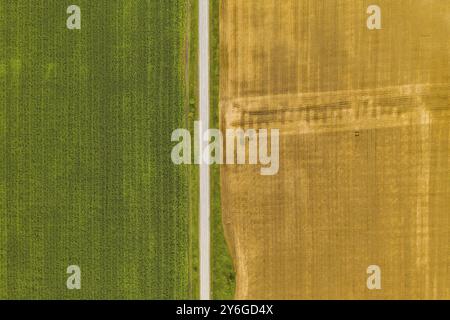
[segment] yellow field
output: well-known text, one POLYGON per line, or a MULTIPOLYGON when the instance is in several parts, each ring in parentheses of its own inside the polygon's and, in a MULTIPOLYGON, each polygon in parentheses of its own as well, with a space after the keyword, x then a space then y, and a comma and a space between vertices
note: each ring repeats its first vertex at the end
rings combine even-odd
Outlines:
POLYGON ((220 107, 222 128, 280 128, 280 170, 277 176, 260 176, 260 167, 255 165, 223 166, 221 174, 223 222, 237 273, 237 299, 325 299, 329 298, 354 299, 415 299, 419 298, 450 299, 450 147, 449 64, 450 2, 439 0, 376 0, 382 11, 382 30, 368 30, 366 8, 374 2, 361 0, 222 0, 220 13, 221 63, 220 107), (377 265, 381 268, 382 290, 369 290, 366 285, 368 265, 377 265))

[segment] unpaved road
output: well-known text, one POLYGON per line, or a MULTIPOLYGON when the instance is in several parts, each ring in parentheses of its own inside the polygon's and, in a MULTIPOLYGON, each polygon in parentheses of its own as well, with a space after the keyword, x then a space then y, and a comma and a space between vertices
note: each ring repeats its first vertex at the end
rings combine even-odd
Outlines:
MULTIPOLYGON (((209 166, 201 160, 200 169, 200 233, 199 237, 200 241, 200 300, 210 300, 210 177, 209 166)), ((200 132, 204 132, 209 126, 209 0, 200 0, 199 5, 199 91, 200 121, 201 125, 200 132)), ((200 140, 201 152, 207 144, 202 142, 202 138, 203 134, 200 134, 200 140)))

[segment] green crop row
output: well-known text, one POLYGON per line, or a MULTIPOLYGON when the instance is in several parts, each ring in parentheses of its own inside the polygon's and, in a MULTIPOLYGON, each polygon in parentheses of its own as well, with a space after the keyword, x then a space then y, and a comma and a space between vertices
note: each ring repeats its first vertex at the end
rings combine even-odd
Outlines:
POLYGON ((66 26, 67 12, 63 1, 36 1, 2 1, 0 9, 0 298, 109 299, 174 299, 195 297, 196 242, 192 240, 194 222, 196 181, 190 168, 173 165, 170 158, 172 131, 192 122, 191 106, 188 101, 190 83, 186 80, 188 34, 190 25, 189 2, 185 0, 143 1, 76 0, 81 10, 81 30, 68 30, 66 26), (77 264, 81 270, 81 290, 68 290, 66 286, 66 267, 77 264))

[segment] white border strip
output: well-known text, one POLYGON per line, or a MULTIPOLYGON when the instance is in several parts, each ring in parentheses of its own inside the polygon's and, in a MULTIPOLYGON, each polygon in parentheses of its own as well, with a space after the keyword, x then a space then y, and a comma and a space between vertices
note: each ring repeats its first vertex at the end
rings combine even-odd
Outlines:
POLYGON ((202 155, 206 145, 202 138, 205 132, 209 127, 209 29, 209 0, 199 0, 199 98, 200 120, 199 148, 200 160, 200 223, 199 229, 200 263, 200 300, 210 300, 210 175, 208 163, 204 163, 202 155))

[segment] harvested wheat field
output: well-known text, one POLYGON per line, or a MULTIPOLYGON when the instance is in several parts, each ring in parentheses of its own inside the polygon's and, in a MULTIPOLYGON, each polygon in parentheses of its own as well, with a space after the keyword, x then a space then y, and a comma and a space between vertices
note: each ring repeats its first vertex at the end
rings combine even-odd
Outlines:
POLYGON ((369 30, 367 25, 369 1, 359 0, 222 0, 220 13, 221 61, 220 107, 222 128, 278 128, 280 132, 280 171, 274 176, 260 176, 260 165, 227 165, 222 167, 221 176, 223 223, 237 273, 236 298, 241 299, 450 299, 450 167, 449 50, 450 2, 440 0, 377 0, 381 13, 382 29, 369 30), (381 271, 381 289, 369 289, 367 267, 377 264, 381 271))

